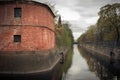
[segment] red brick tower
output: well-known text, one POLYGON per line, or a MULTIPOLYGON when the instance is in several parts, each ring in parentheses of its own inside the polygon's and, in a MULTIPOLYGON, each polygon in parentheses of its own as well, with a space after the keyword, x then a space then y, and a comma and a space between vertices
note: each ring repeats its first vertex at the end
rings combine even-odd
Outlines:
POLYGON ((8 0, 10 1, 4 0, 0 0, 0 51, 31 51, 38 50, 36 51, 43 50, 48 50, 54 48, 55 44, 55 40, 54 25, 54 18, 55 16, 51 9, 50 9, 48 5, 34 1, 28 0, 8 0))

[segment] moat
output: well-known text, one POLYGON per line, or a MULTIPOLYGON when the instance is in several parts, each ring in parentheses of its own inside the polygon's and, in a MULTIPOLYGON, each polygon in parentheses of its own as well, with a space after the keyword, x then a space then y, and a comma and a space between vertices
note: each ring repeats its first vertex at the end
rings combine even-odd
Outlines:
POLYGON ((23 80, 29 80, 27 79, 32 80, 120 80, 120 70, 118 65, 117 67, 119 68, 115 69, 117 68, 113 65, 115 64, 114 61, 111 61, 100 58, 99 60, 99 58, 95 58, 95 57, 91 55, 85 50, 81 48, 77 48, 79 47, 77 45, 73 45, 73 50, 71 49, 68 53, 66 57, 66 59, 64 63, 62 64, 58 64, 54 70, 48 73, 46 73, 43 75, 38 74, 28 75, 24 76, 24 74, 22 77, 18 75, 16 76, 10 76, 6 78, 8 78, 13 80, 14 79, 21 80, 25 79, 23 80))

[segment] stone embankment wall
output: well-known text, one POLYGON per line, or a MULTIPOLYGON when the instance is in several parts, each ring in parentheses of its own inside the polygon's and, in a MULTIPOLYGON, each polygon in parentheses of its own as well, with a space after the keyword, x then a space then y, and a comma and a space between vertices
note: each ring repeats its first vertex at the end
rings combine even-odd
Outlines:
POLYGON ((118 48, 113 48, 113 49, 107 46, 103 46, 99 45, 95 46, 96 45, 83 44, 82 45, 78 45, 84 47, 85 48, 90 52, 94 54, 98 54, 99 56, 99 54, 106 57, 110 58, 110 52, 112 51, 114 53, 114 57, 116 60, 120 60, 120 49, 118 48))
POLYGON ((69 49, 53 49, 55 50, 47 51, 43 51, 45 52, 39 51, 23 51, 19 52, 21 51, 13 52, 0 52, 1 53, 0 56, 0 73, 9 74, 26 74, 35 73, 46 72, 52 70, 56 65, 57 64, 60 62, 61 57, 60 53, 63 52, 65 56, 66 54, 68 50, 69 49))

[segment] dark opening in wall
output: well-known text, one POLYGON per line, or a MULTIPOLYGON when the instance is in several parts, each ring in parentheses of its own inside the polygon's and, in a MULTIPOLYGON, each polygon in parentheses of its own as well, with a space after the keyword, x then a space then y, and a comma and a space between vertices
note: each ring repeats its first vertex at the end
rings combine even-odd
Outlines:
POLYGON ((14 35, 14 42, 21 42, 21 35, 14 35))
POLYGON ((21 8, 14 8, 14 17, 17 18, 21 18, 21 14, 22 12, 21 8))

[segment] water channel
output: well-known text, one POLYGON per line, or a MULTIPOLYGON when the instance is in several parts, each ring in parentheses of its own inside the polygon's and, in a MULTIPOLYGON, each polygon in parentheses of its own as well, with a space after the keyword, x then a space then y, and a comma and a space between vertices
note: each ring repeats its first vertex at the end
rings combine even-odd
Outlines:
POLYGON ((72 61, 71 65, 67 70, 66 72, 63 71, 62 75, 62 79, 60 80, 120 80, 120 69, 115 69, 117 68, 112 65, 115 63, 111 63, 111 61, 104 59, 103 60, 101 56, 100 59, 95 57, 91 55, 90 54, 90 53, 86 51, 82 48, 80 48, 78 49, 77 45, 74 45, 73 48, 72 61))
MULTIPOLYGON (((119 69, 120 67, 119 66, 117 70, 115 66, 114 65, 115 63, 108 60, 104 59, 101 57, 99 58, 98 56, 97 58, 93 56, 88 52, 82 48, 78 48, 78 46, 77 45, 73 45, 73 49, 70 50, 66 56, 66 59, 64 63, 62 64, 59 63, 54 70, 49 73, 45 73, 45 75, 35 74, 37 75, 31 75, 33 76, 29 75, 25 76, 23 75, 22 77, 18 75, 19 76, 14 76, 14 78, 11 78, 11 76, 7 77, 8 79, 6 80, 120 80, 120 69, 119 69)), ((1 78, 0 78, 1 80, 3 79, 1 78)))
POLYGON ((61 80, 99 80, 99 79, 94 73, 89 70, 89 67, 86 60, 85 61, 85 57, 84 59, 81 54, 80 54, 78 50, 77 45, 74 45, 73 53, 73 57, 71 66, 68 70, 66 74, 63 74, 63 79, 61 80))

